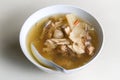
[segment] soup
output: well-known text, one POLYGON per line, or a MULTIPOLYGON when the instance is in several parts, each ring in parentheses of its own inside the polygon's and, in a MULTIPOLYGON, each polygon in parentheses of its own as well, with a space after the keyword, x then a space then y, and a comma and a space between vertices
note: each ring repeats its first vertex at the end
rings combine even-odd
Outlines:
POLYGON ((51 16, 46 17, 36 23, 31 29, 28 34, 27 43, 28 49, 32 54, 30 46, 32 42, 33 43, 38 51, 41 55, 48 59, 65 68, 66 69, 71 69, 79 67, 85 64, 91 60, 95 54, 96 50, 98 46, 98 37, 95 28, 89 23, 78 17, 77 15, 73 14, 69 13, 71 14, 58 14, 51 16))

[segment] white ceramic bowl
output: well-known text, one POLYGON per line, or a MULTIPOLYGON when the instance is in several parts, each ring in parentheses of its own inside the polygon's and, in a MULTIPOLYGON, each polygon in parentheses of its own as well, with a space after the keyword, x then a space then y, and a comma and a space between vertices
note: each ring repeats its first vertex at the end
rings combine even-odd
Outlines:
POLYGON ((103 29, 102 31, 101 27, 98 22, 95 18, 85 11, 84 11, 77 7, 69 5, 55 5, 53 6, 52 6, 41 9, 34 13, 27 19, 22 27, 22 28, 20 32, 20 39, 19 37, 21 47, 24 54, 29 60, 30 61, 39 68, 45 71, 50 72, 58 72, 55 70, 53 70, 43 66, 38 63, 29 52, 27 48, 26 41, 27 35, 32 26, 36 24, 35 23, 42 19, 43 18, 50 15, 64 13, 73 13, 77 15, 86 21, 87 21, 92 24, 95 25, 95 29, 97 30, 99 38, 100 44, 99 42, 99 46, 96 52, 98 53, 93 57, 94 58, 87 63, 81 67, 71 70, 74 71, 79 70, 83 68, 96 58, 100 52, 103 44, 103 29))

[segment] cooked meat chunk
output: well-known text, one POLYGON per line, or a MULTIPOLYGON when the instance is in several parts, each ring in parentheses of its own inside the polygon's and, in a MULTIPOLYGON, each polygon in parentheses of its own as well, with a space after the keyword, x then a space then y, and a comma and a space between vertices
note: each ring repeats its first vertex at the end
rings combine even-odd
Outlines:
POLYGON ((50 52, 54 49, 55 49, 57 45, 52 41, 49 39, 45 41, 47 42, 44 43, 45 47, 43 48, 43 52, 50 52))
POLYGON ((67 53, 67 49, 66 45, 60 45, 58 46, 57 46, 56 50, 55 48, 56 53, 61 55, 64 56, 69 55, 67 53))
POLYGON ((55 22, 55 26, 59 28, 59 27, 63 25, 62 21, 57 21, 59 22, 55 22))
POLYGON ((72 30, 72 32, 70 34, 69 38, 74 42, 76 43, 79 42, 82 37, 86 35, 86 33, 84 29, 80 27, 82 26, 81 25, 77 26, 72 30))
POLYGON ((85 45, 84 47, 83 43, 73 43, 73 49, 77 54, 81 54, 85 53, 85 45))
POLYGON ((67 14, 66 17, 69 24, 71 30, 73 30, 74 26, 75 27, 74 23, 78 18, 73 14, 67 14))
POLYGON ((52 22, 50 19, 45 25, 45 27, 48 27, 52 22))
POLYGON ((78 57, 84 53, 88 53, 88 55, 93 55, 94 50, 95 48, 93 47, 91 42, 92 38, 89 33, 89 29, 90 31, 91 29, 90 25, 84 22, 85 21, 81 21, 73 14, 68 14, 64 17, 66 17, 68 24, 64 24, 64 20, 66 19, 62 18, 59 18, 59 19, 52 17, 50 19, 46 24, 43 30, 42 37, 43 35, 46 37, 44 37, 46 41, 45 41, 44 45, 45 47, 43 49, 44 51, 49 52, 55 51, 56 55, 57 53, 62 55, 63 56, 67 56, 78 57))
POLYGON ((87 49, 88 47, 88 53, 89 55, 93 55, 94 53, 94 49, 96 49, 92 46, 88 46, 87 49))
POLYGON ((55 49, 56 48, 56 44, 51 40, 50 39, 46 40, 47 41, 43 44, 49 48, 55 49))
POLYGON ((65 32, 68 36, 70 33, 70 27, 68 26, 65 28, 64 29, 65 32))
POLYGON ((49 20, 46 24, 46 25, 43 29, 42 33, 40 37, 40 39, 44 39, 42 38, 47 39, 52 38, 54 30, 56 29, 54 28, 56 27, 52 26, 52 22, 50 21, 49 20))
POLYGON ((90 46, 91 44, 91 42, 90 41, 86 41, 85 44, 85 46, 90 46))
POLYGON ((76 55, 75 52, 74 52, 66 45, 61 45, 57 47, 56 50, 58 53, 59 54, 61 54, 63 56, 69 56, 74 57, 76 55))
POLYGON ((58 45, 70 44, 69 40, 65 39, 50 39, 58 45))
POLYGON ((55 30, 53 36, 55 38, 59 39, 64 37, 64 35, 62 31, 60 30, 55 30))

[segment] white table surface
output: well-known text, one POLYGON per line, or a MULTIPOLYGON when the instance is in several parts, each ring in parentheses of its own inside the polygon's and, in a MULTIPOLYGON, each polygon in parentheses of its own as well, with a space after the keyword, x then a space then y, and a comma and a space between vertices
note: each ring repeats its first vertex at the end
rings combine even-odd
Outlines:
POLYGON ((120 1, 118 0, 0 0, 0 80, 57 80, 105 80, 120 80, 120 1), (81 70, 74 73, 68 74, 57 74, 47 73, 40 70, 30 62, 26 59, 21 50, 19 44, 19 32, 22 25, 27 18, 33 13, 39 9, 50 5, 54 5, 55 4, 67 4, 79 6, 82 9, 88 12, 94 16, 100 23, 104 30, 105 42, 103 49, 100 55, 95 61, 85 68, 81 70))

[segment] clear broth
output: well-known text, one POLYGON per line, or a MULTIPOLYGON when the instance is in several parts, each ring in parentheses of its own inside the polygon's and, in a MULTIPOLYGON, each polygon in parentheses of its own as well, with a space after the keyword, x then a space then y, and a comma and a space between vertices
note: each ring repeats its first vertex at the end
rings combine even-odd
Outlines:
MULTIPOLYGON (((32 52, 30 46, 31 43, 34 43, 35 46, 41 55, 48 59, 52 60, 53 61, 59 65, 60 65, 65 68, 67 69, 71 69, 76 68, 82 66, 88 62, 93 58, 95 54, 92 56, 85 54, 81 54, 83 55, 79 58, 75 57, 71 57, 67 56, 69 57, 64 57, 61 55, 57 55, 44 53, 42 49, 43 49, 43 46, 45 41, 40 39, 40 36, 42 32, 45 22, 47 21, 49 17, 46 17, 36 23, 30 30, 27 37, 27 44, 28 50, 32 55, 32 52)), ((95 53, 98 46, 99 41, 98 40, 97 32, 95 31, 93 32, 90 33, 90 34, 92 38, 92 43, 95 48, 95 53)), ((59 18, 59 17, 63 17, 65 15, 63 14, 56 14, 58 15, 53 15, 55 16, 59 18)))

